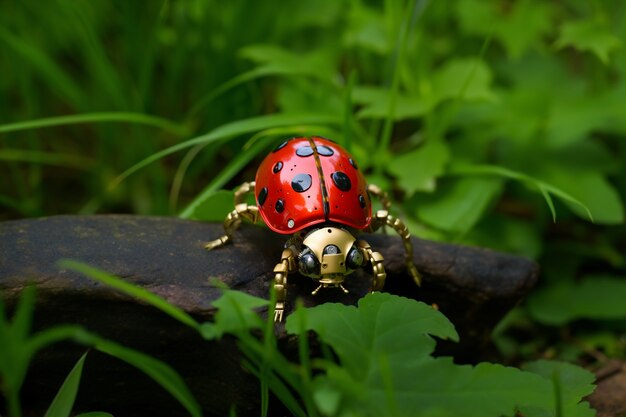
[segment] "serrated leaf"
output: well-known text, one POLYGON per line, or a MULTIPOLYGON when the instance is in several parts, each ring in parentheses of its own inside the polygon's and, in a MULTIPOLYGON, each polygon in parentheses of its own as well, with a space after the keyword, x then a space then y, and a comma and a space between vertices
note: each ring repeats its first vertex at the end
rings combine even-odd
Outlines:
POLYGON ((223 295, 211 304, 219 310, 216 314, 214 323, 203 323, 199 329, 204 338, 209 339, 219 338, 226 333, 235 334, 253 329, 261 328, 264 323, 256 310, 269 304, 268 300, 252 296, 242 292, 231 290, 224 290, 223 295))
POLYGON ((379 355, 384 354, 391 360, 409 364, 429 356, 435 346, 435 342, 428 334, 458 341, 458 336, 452 324, 439 312, 427 305, 416 301, 384 293, 372 293, 359 300, 358 308, 334 303, 326 303, 306 310, 306 326, 301 326, 298 315, 288 316, 286 328, 289 333, 298 334, 301 328, 305 330, 314 330, 323 340, 334 348, 344 364, 352 372, 363 377, 371 370, 379 355))
POLYGON ((539 290, 532 294, 528 301, 528 309, 533 318, 543 323, 553 325, 562 325, 575 319, 622 319, 626 317, 626 280, 615 277, 596 276, 587 278, 579 282, 565 281, 556 283, 544 289, 539 290))
MULTIPOLYGON (((534 374, 495 364, 483 363, 473 367, 455 365, 451 358, 431 358, 434 342, 427 334, 458 339, 450 322, 437 311, 422 303, 388 294, 373 293, 363 298, 357 307, 334 304, 326 304, 306 310, 306 328, 315 331, 323 341, 334 349, 340 359, 341 365, 326 364, 327 373, 316 379, 317 396, 330 398, 334 405, 325 411, 336 411, 338 391, 343 397, 337 414, 372 416, 393 415, 400 417, 421 415, 438 416, 494 417, 504 415, 513 416, 518 407, 528 405, 548 409, 554 408, 549 382, 534 374)), ((302 333, 301 315, 293 315, 288 318, 286 329, 291 333, 302 333)))
MULTIPOLYGON (((543 360, 539 360, 526 364, 523 368, 528 371, 538 374, 551 382, 555 398, 559 403, 554 410, 545 411, 540 415, 548 417, 591 417, 595 416, 595 411, 590 408, 588 402, 581 402, 581 399, 593 392, 595 388, 593 384, 596 378, 594 374, 578 366, 564 362, 543 360)), ((531 413, 524 413, 530 416, 535 415, 531 413)))
POLYGON ((443 230, 453 231, 462 233, 471 229, 480 219, 491 203, 500 193, 503 187, 503 180, 495 178, 467 177, 455 180, 440 187, 434 195, 423 198, 417 205, 417 216, 424 222, 443 230))
MULTIPOLYGON (((393 370, 391 382, 393 389, 393 396, 399 416, 414 416, 426 413, 443 416, 485 417, 514 416, 516 409, 530 403, 539 408, 548 408, 552 406, 552 399, 550 393, 546 391, 549 386, 548 382, 537 376, 511 367, 488 363, 481 363, 476 366, 454 364, 451 358, 435 358, 414 366, 398 366, 393 370)), ((368 394, 370 405, 385 404, 382 387, 371 384, 368 394)), ((385 408, 379 405, 373 416, 385 415, 385 408)))
POLYGON ((588 51, 594 53, 604 64, 608 64, 610 53, 622 46, 622 41, 616 36, 612 34, 607 26, 597 19, 591 20, 584 20, 569 22, 563 24, 560 35, 555 45, 558 49, 568 46, 572 46, 581 51, 588 51))
POLYGON ((400 187, 410 195, 417 191, 434 191, 436 178, 443 174, 445 166, 449 160, 450 154, 447 145, 442 141, 435 141, 431 140, 426 142, 424 145, 412 151, 400 155, 394 158, 392 163, 389 165, 388 170, 397 177, 400 187))

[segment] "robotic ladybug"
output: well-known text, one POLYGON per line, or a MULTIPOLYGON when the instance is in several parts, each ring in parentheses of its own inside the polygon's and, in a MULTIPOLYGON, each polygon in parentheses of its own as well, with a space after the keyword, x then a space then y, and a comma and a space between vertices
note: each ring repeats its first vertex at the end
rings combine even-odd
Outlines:
POLYGON ((277 297, 274 320, 278 322, 282 320, 285 307, 288 274, 296 271, 315 280, 319 285, 311 294, 316 295, 323 288, 334 287, 348 292, 342 285, 347 275, 364 266, 371 265, 373 276, 371 291, 382 290, 386 277, 382 255, 372 249, 368 243, 355 237, 359 231, 372 232, 386 225, 394 229, 403 240, 408 271, 418 286, 422 280, 412 260, 413 249, 408 228, 398 219, 389 214, 390 203, 385 192, 375 185, 369 185, 350 154, 332 141, 319 137, 297 137, 281 143, 261 163, 254 182, 243 183, 235 193, 235 208, 227 217, 224 223, 225 235, 205 245, 206 249, 211 250, 226 244, 244 219, 255 223, 260 215, 267 226, 275 232, 291 236, 287 241, 279 262, 274 269, 274 286, 277 297), (383 209, 372 215, 370 195, 380 199, 383 209), (245 204, 247 195, 254 191, 257 206, 245 204))

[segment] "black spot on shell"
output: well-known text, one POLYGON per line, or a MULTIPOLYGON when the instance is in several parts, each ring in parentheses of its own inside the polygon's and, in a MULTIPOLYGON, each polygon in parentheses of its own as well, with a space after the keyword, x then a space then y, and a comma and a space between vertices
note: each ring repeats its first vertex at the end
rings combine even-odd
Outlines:
POLYGON ((354 160, 351 158, 349 158, 349 162, 352 166, 353 168, 358 170, 358 167, 354 160))
POLYGON ((351 182, 349 178, 344 172, 339 171, 335 172, 331 175, 332 180, 336 187, 345 192, 349 191, 351 187, 351 182))
POLYGON ((287 145, 288 141, 285 141, 283 142, 276 147, 273 151, 273 152, 277 152, 278 151, 287 145))
POLYGON ((311 175, 307 174, 297 174, 292 180, 291 185, 294 191, 301 193, 306 191, 310 188, 312 183, 312 179, 311 175))
POLYGON ((273 169, 273 173, 278 173, 283 167, 283 163, 280 161, 279 161, 274 165, 273 169))
POLYGON ((317 146, 317 151, 319 155, 326 156, 332 156, 334 153, 334 151, 330 148, 326 146, 322 145, 318 145, 320 146, 317 146))
POLYGON ((305 145, 303 146, 301 146, 296 149, 296 155, 300 156, 301 157, 307 157, 313 155, 314 152, 311 146, 305 145))
POLYGON ((258 202, 260 206, 264 206, 263 205, 266 200, 268 193, 268 189, 267 187, 263 187, 259 193, 258 196, 258 202))
POLYGON ((365 208, 366 206, 366 201, 363 195, 361 193, 358 198, 361 208, 365 208))
POLYGON ((275 205, 275 210, 279 213, 283 212, 284 210, 284 202, 282 199, 278 199, 275 205))

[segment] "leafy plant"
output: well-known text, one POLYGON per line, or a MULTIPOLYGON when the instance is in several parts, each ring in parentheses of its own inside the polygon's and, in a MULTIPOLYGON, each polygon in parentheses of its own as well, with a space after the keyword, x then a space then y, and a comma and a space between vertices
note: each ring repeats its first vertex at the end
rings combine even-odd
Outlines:
MULTIPOLYGON (((156 296, 96 269, 73 261, 65 261, 63 265, 142 299, 184 324, 197 329, 206 340, 220 339, 224 334, 234 335, 245 358, 245 365, 262 381, 264 397, 270 389, 295 416, 391 415, 396 416, 430 415, 443 416, 453 415, 486 416, 513 415, 521 409, 530 416, 593 415, 587 404, 579 401, 592 390, 593 374, 573 365, 553 363, 547 361, 528 364, 529 372, 497 364, 481 363, 475 366, 453 364, 452 358, 431 356, 436 343, 434 337, 458 340, 454 327, 440 312, 420 302, 383 293, 370 294, 359 301, 358 307, 328 303, 308 309, 300 307, 287 320, 286 331, 298 336, 300 363, 290 362, 276 347, 271 308, 265 322, 260 318, 256 310, 261 307, 267 308, 269 301, 225 288, 223 295, 212 304, 218 309, 214 323, 192 323, 185 313, 156 296), (312 330, 322 343, 324 356, 312 359, 307 337, 312 330), (261 340, 251 334, 254 330, 262 330, 261 340)), ((267 415, 266 401, 263 415, 267 415)))

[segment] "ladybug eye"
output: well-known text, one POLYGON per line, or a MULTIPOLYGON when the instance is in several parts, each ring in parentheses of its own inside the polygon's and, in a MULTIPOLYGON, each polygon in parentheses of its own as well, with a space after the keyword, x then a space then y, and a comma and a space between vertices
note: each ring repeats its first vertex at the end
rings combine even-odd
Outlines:
POLYGON ((298 261, 299 270, 301 274, 306 276, 315 275, 319 275, 320 271, 320 263, 313 253, 309 248, 305 248, 301 253, 299 257, 299 263, 298 261))
POLYGON ((347 267, 350 269, 357 269, 363 266, 364 257, 360 249, 354 244, 349 251, 346 261, 347 267))

